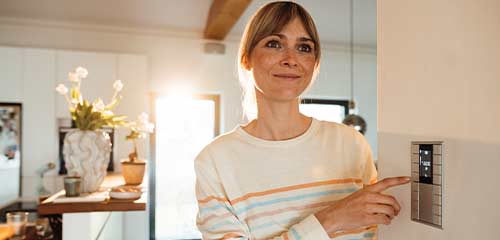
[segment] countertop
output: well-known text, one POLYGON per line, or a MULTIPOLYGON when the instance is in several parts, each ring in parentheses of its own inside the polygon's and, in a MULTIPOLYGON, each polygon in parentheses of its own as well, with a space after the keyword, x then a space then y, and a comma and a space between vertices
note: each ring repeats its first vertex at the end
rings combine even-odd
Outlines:
MULTIPOLYGON (((38 214, 45 215, 71 213, 96 212, 103 211, 143 211, 146 209, 147 199, 147 176, 145 176, 143 183, 139 186, 144 190, 140 198, 136 200, 125 200, 108 198, 104 201, 100 202, 83 202, 61 203, 54 203, 53 201, 57 198, 65 195, 65 191, 63 190, 51 196, 39 204, 38 209, 38 214)), ((117 173, 118 174, 111 174, 107 176, 101 186, 100 191, 104 191, 112 187, 120 186, 124 184, 124 180, 121 174, 117 173)))

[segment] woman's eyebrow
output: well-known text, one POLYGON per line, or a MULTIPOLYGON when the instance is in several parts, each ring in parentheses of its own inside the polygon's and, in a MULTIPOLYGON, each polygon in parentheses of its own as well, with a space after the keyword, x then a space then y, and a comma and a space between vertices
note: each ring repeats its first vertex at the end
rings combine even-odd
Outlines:
POLYGON ((311 38, 305 37, 300 37, 299 36, 298 41, 303 42, 309 42, 314 43, 314 42, 311 38))
POLYGON ((282 34, 278 33, 272 33, 274 34, 270 34, 268 37, 272 36, 279 37, 281 39, 286 38, 286 36, 282 34))
MULTIPOLYGON (((307 37, 300 37, 296 39, 301 42, 309 42, 314 43, 314 42, 311 38, 307 37)), ((283 34, 278 33, 275 33, 270 35, 271 36, 276 36, 280 38, 281 39, 286 39, 287 37, 283 34)))

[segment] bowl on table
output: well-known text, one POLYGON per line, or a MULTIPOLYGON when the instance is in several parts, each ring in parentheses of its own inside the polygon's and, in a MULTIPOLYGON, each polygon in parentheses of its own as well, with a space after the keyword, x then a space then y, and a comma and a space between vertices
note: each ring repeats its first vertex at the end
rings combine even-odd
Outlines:
POLYGON ((110 198, 115 199, 138 199, 140 198, 142 194, 142 190, 140 187, 132 186, 117 186, 119 187, 114 187, 110 189, 109 190, 109 194, 110 198))

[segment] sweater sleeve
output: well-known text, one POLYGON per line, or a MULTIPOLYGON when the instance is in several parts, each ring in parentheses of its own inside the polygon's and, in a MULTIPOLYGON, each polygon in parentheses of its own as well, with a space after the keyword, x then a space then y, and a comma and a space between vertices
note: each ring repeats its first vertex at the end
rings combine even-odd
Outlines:
POLYGON ((365 185, 369 185, 373 184, 377 182, 378 175, 373 156, 371 148, 369 144, 364 137, 365 136, 361 136, 362 146, 361 152, 362 156, 362 160, 364 164, 363 169, 362 176, 363 184, 365 185))
MULTIPOLYGON (((245 222, 238 218, 233 207, 230 202, 224 189, 224 186, 221 181, 211 155, 209 149, 205 148, 198 156, 195 161, 196 183, 196 195, 198 203, 198 212, 196 222, 198 228, 202 235, 204 240, 224 239, 243 239, 247 240, 254 239, 250 230, 245 222)), ((328 235, 314 215, 315 214, 311 214, 296 224, 291 226, 288 230, 270 238, 276 240, 298 239, 307 240, 323 240, 330 239, 328 235)))

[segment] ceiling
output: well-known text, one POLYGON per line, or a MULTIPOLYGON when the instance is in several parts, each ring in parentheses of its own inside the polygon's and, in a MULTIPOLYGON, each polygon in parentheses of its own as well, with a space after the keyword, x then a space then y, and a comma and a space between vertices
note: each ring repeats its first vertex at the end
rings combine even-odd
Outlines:
MULTIPOLYGON (((91 24, 126 27, 161 29, 173 31, 194 32, 202 35, 205 26, 212 0, 88 0, 82 1, 72 0, 0 0, 0 17, 27 19, 36 19, 84 24, 91 24)), ((295 0, 308 10, 315 20, 322 42, 334 44, 345 44, 349 42, 349 0, 295 0)), ((376 47, 376 0, 354 0, 354 38, 356 44, 371 47, 376 47)), ((236 38, 240 36, 249 17, 263 4, 273 0, 253 0, 241 17, 229 33, 229 38, 236 38)))

